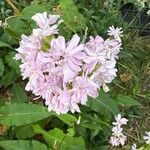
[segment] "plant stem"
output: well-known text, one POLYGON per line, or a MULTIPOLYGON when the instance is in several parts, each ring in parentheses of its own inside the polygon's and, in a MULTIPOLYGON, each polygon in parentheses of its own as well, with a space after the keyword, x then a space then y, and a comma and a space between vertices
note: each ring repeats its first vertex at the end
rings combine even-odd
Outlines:
POLYGON ((4 0, 6 1, 9 6, 10 4, 10 6, 13 10, 16 15, 20 15, 20 12, 17 8, 13 3, 11 0, 4 0))

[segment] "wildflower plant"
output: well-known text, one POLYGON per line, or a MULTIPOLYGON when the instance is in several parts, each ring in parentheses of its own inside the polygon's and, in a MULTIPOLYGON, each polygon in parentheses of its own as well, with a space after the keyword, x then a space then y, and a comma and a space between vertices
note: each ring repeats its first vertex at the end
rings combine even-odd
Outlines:
POLYGON ((20 47, 17 49, 17 53, 14 59, 21 60, 20 68, 23 79, 28 79, 28 82, 25 88, 28 91, 32 91, 33 94, 44 99, 45 103, 48 107, 48 110, 56 112, 58 114, 64 114, 70 111, 73 113, 76 112, 80 112, 79 104, 86 105, 89 96, 95 98, 99 95, 99 91, 102 86, 105 92, 109 90, 106 84, 111 82, 116 76, 117 69, 115 68, 116 64, 116 60, 120 51, 121 47, 121 39, 122 33, 121 28, 114 28, 114 26, 110 27, 108 31, 109 38, 105 40, 100 36, 98 35, 95 37, 90 36, 90 40, 86 42, 81 42, 80 37, 76 34, 73 35, 71 39, 67 41, 64 36, 59 34, 58 25, 59 27, 64 20, 61 20, 59 15, 49 15, 45 12, 36 14, 31 18, 37 23, 37 28, 33 29, 31 36, 22 35, 20 43, 20 47))
POLYGON ((122 118, 121 115, 122 114, 119 114, 116 116, 115 117, 116 122, 111 123, 115 126, 112 128, 112 131, 113 133, 110 139, 110 142, 112 146, 116 146, 123 145, 121 146, 125 145, 125 141, 127 140, 127 136, 122 133, 123 131, 122 125, 123 127, 123 125, 127 125, 128 120, 126 118, 122 118))
MULTIPOLYGON (((135 110, 140 103, 134 99, 142 94, 133 83, 138 72, 142 73, 144 69, 139 69, 140 65, 141 68, 146 64, 141 61, 139 65, 139 55, 148 60, 148 53, 146 48, 144 55, 141 48, 138 55, 134 55, 133 51, 137 51, 142 45, 135 41, 129 29, 128 24, 123 21, 121 13, 121 9, 123 2, 111 0, 104 1, 94 0, 89 1, 85 0, 81 1, 65 0, 55 1, 42 0, 26 1, 22 0, 16 1, 7 0, 0 3, 2 7, 0 18, 0 115, 0 148, 11 150, 18 149, 24 150, 28 149, 35 150, 44 150, 53 149, 68 150, 79 149, 79 150, 92 149, 128 149, 132 147, 134 150, 141 147, 144 141, 143 149, 149 148, 149 133, 143 137, 139 143, 136 139, 136 136, 132 138, 128 132, 124 133, 124 127, 128 122, 127 118, 122 117, 119 110, 123 111, 132 124, 132 118, 140 118, 135 110), (124 74, 129 74, 131 79, 123 80, 124 74), (134 139, 134 145, 130 142, 130 138, 134 139), (115 122, 111 122, 115 116, 115 122), (121 28, 119 27, 123 27, 124 33, 121 28), (116 77, 120 76, 121 80, 116 77), (111 126, 112 128, 112 136, 111 133, 111 126)), ((137 82, 140 84, 140 77, 137 82)), ((130 127, 130 122, 127 127, 130 127)))

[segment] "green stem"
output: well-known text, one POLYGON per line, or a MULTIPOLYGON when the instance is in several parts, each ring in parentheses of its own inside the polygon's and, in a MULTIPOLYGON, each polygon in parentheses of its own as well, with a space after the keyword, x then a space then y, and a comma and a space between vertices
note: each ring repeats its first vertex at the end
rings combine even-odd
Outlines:
POLYGON ((9 6, 10 4, 10 6, 13 10, 16 15, 20 15, 20 12, 17 8, 13 3, 11 0, 4 0, 6 1, 9 6))

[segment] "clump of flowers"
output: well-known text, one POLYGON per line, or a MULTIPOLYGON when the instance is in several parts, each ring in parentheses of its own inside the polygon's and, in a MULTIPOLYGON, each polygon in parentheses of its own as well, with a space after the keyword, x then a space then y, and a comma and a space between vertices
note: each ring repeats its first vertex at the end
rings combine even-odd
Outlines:
POLYGON ((29 36, 22 35, 22 38, 20 42, 20 46, 17 50, 18 54, 17 52, 15 59, 22 61, 20 66, 23 79, 28 79, 28 82, 25 88, 28 91, 32 91, 32 93, 44 99, 49 111, 53 111, 58 114, 62 113, 63 114, 69 111, 73 112, 80 112, 79 104, 86 105, 87 100, 89 95, 94 98, 98 96, 98 92, 102 86, 105 92, 110 91, 106 84, 111 82, 116 76, 117 69, 115 67, 119 52, 121 48, 121 41, 120 37, 122 33, 121 29, 119 28, 110 27, 108 32, 109 38, 105 40, 99 35, 95 37, 95 38, 91 36, 89 41, 85 43, 80 42, 80 37, 76 34, 68 41, 61 35, 59 35, 58 27, 63 21, 61 20, 59 15, 49 15, 45 12, 35 14, 32 18, 37 24, 37 28, 33 30, 32 34, 29 36))
POLYGON ((123 146, 124 145, 127 138, 127 135, 126 137, 123 133, 122 134, 123 130, 122 126, 124 125, 127 125, 128 120, 125 118, 121 118, 121 114, 119 114, 116 116, 115 117, 116 122, 111 123, 115 126, 112 128, 112 133, 113 131, 111 138, 110 137, 110 142, 112 146, 117 146, 122 145, 123 146))

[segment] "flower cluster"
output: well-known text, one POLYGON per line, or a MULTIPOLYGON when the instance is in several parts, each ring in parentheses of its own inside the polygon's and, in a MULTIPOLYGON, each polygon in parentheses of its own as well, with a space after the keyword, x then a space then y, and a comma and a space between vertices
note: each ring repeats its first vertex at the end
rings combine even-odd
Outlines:
POLYGON ((29 36, 22 35, 22 38, 20 42, 20 46, 17 50, 17 53, 14 59, 21 60, 21 64, 20 66, 23 79, 28 79, 28 82, 25 88, 28 91, 32 91, 35 95, 43 98, 44 99, 49 111, 53 111, 58 114, 63 113, 67 113, 68 111, 75 112, 80 112, 79 103, 85 105, 87 101, 88 96, 94 97, 94 98, 98 96, 98 92, 102 86, 105 92, 109 90, 106 84, 111 82, 116 76, 117 69, 115 67, 119 52, 121 48, 121 41, 120 37, 122 32, 120 28, 110 27, 108 32, 109 38, 105 40, 101 36, 91 37, 87 43, 80 42, 80 38, 76 33, 68 42, 63 36, 59 34, 58 26, 63 22, 58 15, 49 15, 45 12, 43 13, 38 13, 31 18, 36 22, 38 27, 34 29, 31 35, 29 36))
POLYGON ((122 145, 123 146, 124 145, 127 138, 122 132, 123 132, 123 130, 122 125, 126 125, 128 121, 126 118, 121 118, 121 114, 119 114, 116 116, 115 117, 116 122, 111 123, 115 126, 112 128, 112 131, 113 133, 110 139, 110 142, 112 146, 117 146, 122 145))

